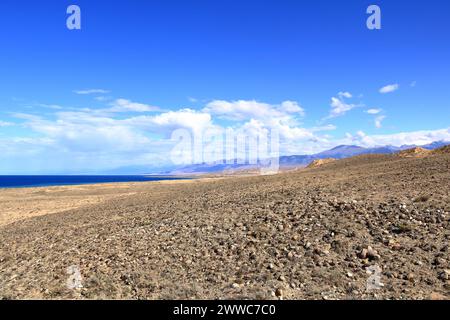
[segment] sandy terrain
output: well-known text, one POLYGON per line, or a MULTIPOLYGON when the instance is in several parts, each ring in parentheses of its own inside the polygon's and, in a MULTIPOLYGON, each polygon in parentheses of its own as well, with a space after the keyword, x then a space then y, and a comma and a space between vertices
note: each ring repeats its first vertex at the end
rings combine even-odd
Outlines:
POLYGON ((38 216, 61 212, 103 202, 115 198, 135 194, 139 192, 149 192, 149 186, 158 186, 162 184, 169 184, 190 183, 194 180, 165 180, 165 181, 134 183, 117 183, 65 186, 27 188, 9 189, 0 189, 0 227, 14 222, 38 216))
POLYGON ((450 287, 450 153, 444 153, 418 158, 372 155, 337 161, 314 168, 293 171, 273 176, 244 177, 186 183, 150 183, 115 186, 92 186, 0 191, 2 209, 8 205, 8 214, 3 213, 0 229, 0 298, 79 299, 164 299, 245 298, 270 299, 449 299, 450 287), (75 275, 78 280, 76 288, 69 286, 75 275))

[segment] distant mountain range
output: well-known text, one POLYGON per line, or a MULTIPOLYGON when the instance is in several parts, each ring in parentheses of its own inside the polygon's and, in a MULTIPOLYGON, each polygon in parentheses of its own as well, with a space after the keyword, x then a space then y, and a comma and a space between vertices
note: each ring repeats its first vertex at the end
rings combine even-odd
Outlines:
MULTIPOLYGON (((297 167, 306 166, 315 160, 330 158, 341 159, 366 154, 392 154, 400 151, 418 147, 417 145, 404 145, 399 147, 391 146, 381 146, 369 148, 353 145, 341 145, 313 155, 300 155, 284 156, 280 157, 280 167, 297 167)), ((208 173, 216 173, 226 171, 233 171, 247 169, 257 168, 258 165, 238 164, 235 159, 234 164, 196 164, 184 166, 168 166, 157 168, 151 168, 144 166, 137 166, 120 168, 103 173, 107 174, 140 174, 163 175, 182 175, 208 173)), ((422 148, 430 150, 436 149, 450 144, 450 141, 437 141, 426 145, 421 145, 422 148)))
MULTIPOLYGON (((370 148, 366 148, 354 145, 340 145, 332 149, 311 155, 300 155, 284 156, 280 157, 280 166, 285 167, 306 166, 315 160, 330 158, 341 159, 366 154, 391 154, 416 147, 416 145, 404 145, 400 147, 390 146, 382 146, 370 148)), ((208 173, 221 172, 227 170, 232 170, 249 169, 257 167, 256 165, 228 164, 216 164, 212 165, 204 164, 194 164, 175 169, 165 174, 191 174, 208 173)), ((439 148, 450 144, 450 142, 442 141, 438 141, 430 144, 419 146, 425 149, 431 150, 439 148)))

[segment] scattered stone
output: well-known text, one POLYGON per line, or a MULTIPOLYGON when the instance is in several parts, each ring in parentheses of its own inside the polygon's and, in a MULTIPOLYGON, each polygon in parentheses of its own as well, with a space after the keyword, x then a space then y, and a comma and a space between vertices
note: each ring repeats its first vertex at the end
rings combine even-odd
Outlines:
POLYGON ((367 257, 368 252, 367 249, 362 249, 359 254, 358 253, 359 258, 364 259, 368 258, 367 257))
POLYGON ((441 271, 438 278, 445 281, 450 279, 450 270, 448 269, 441 271))
POLYGON ((450 291, 450 280, 447 280, 445 284, 444 283, 444 287, 449 293, 450 291))
POLYGON ((406 281, 407 280, 411 282, 414 282, 415 280, 415 275, 413 273, 409 273, 406 277, 406 281))
POLYGON ((380 256, 376 250, 375 250, 370 246, 366 247, 368 248, 363 248, 360 252, 358 256, 362 259, 365 260, 367 259, 371 261, 374 260, 379 260, 380 258, 380 256))
POLYGON ((283 290, 281 288, 277 288, 279 289, 276 289, 275 294, 277 297, 282 297, 283 295, 283 290))

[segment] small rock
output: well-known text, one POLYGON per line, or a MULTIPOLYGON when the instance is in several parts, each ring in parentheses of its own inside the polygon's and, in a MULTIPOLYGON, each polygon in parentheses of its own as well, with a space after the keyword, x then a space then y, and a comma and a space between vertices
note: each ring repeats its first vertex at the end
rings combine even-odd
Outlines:
POLYGON ((450 292, 450 280, 447 280, 445 284, 444 283, 444 288, 448 291, 450 292))
POLYGON ((285 282, 286 280, 285 276, 281 275, 279 278, 280 281, 285 282))
POLYGON ((358 256, 360 257, 358 258, 364 259, 368 258, 367 257, 368 252, 367 249, 362 249, 358 256))
POLYGON ((365 258, 367 259, 364 259, 361 261, 364 266, 367 267, 371 265, 371 262, 370 264, 369 259, 365 258))
POLYGON ((407 280, 411 282, 413 282, 415 279, 415 275, 413 273, 409 273, 406 277, 406 281, 407 280))
POLYGON ((314 251, 315 254, 320 255, 329 255, 330 251, 329 253, 329 250, 326 249, 316 248, 314 251))
POLYGON ((379 253, 371 247, 369 246, 367 249, 367 256, 369 259, 370 260, 377 260, 381 257, 377 254, 379 253))
POLYGON ((232 286, 232 288, 236 289, 240 288, 240 285, 236 283, 233 283, 232 286))
POLYGON ((392 239, 391 238, 388 242, 388 246, 393 250, 397 251, 401 250, 402 246, 394 240, 392 239))
POLYGON ((282 297, 283 295, 283 290, 281 288, 277 288, 279 289, 276 289, 275 294, 277 297, 282 297))
POLYGON ((375 250, 370 246, 366 247, 368 248, 363 248, 359 254, 358 257, 364 260, 367 259, 372 260, 376 260, 380 259, 380 254, 379 256, 376 250, 375 250))
POLYGON ((448 270, 443 270, 439 275, 439 279, 443 280, 446 281, 444 280, 449 280, 450 278, 450 270, 446 269, 448 270))

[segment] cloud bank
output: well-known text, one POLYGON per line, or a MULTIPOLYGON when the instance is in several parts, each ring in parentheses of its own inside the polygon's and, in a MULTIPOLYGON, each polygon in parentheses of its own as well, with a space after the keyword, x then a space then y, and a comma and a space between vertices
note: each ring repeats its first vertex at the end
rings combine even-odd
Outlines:
MULTIPOLYGON (((355 144, 368 147, 382 145, 426 144, 439 140, 450 141, 450 129, 370 135, 363 132, 336 134, 337 126, 333 124, 305 126, 306 109, 298 102, 289 99, 275 104, 253 100, 212 100, 199 109, 183 108, 168 110, 127 99, 121 98, 105 101, 105 108, 55 108, 41 114, 18 112, 9 115, 15 122, 0 120, 0 166, 5 174, 49 173, 94 172, 126 166, 144 165, 155 166, 167 164, 170 152, 174 145, 170 138, 173 131, 181 128, 191 130, 194 134, 216 129, 237 131, 242 129, 256 136, 270 128, 277 129, 280 137, 280 153, 284 155, 316 153, 340 144, 355 144), (11 126, 21 128, 14 137, 2 135, 2 131, 11 126), (27 172, 18 172, 18 168, 29 168, 27 172)), ((331 101, 331 109, 328 116, 329 120, 344 115, 359 105, 347 101, 354 96, 348 92, 339 92, 331 101)), ((373 108, 365 111, 367 115, 372 115, 375 127, 381 129, 386 116, 381 109, 373 108)))

